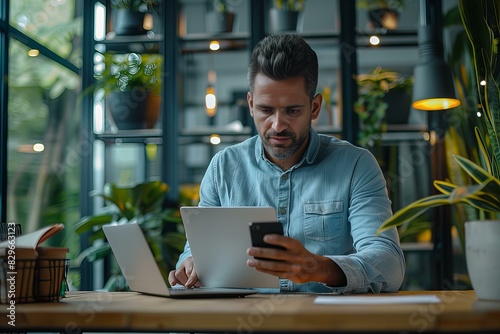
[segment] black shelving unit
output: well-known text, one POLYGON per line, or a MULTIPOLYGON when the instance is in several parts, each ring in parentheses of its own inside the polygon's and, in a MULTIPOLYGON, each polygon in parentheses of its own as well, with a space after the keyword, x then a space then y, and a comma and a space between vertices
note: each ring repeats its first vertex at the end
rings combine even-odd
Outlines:
MULTIPOLYGON (((104 157, 100 157, 106 165, 112 164, 109 157, 109 153, 112 148, 122 144, 132 144, 139 145, 156 144, 163 151, 159 155, 162 160, 163 172, 159 177, 173 189, 177 188, 175 166, 177 132, 177 127, 172 125, 172 117, 175 118, 176 102, 177 96, 175 92, 176 82, 175 75, 167 75, 177 68, 175 61, 178 51, 173 42, 176 38, 176 15, 177 7, 175 1, 160 1, 159 13, 153 19, 160 20, 162 24, 155 25, 155 34, 127 36, 115 36, 108 31, 104 40, 94 40, 94 33, 95 21, 94 12, 96 4, 102 5, 106 7, 107 30, 110 28, 111 10, 110 0, 82 1, 84 17, 83 52, 82 90, 91 89, 95 82, 93 73, 95 54, 107 52, 127 53, 132 52, 141 54, 152 53, 158 53, 163 55, 163 65, 162 100, 160 124, 155 129, 112 131, 106 129, 98 133, 94 132, 94 107, 95 103, 93 94, 85 94, 82 99, 82 106, 83 114, 81 128, 88 136, 84 139, 87 153, 82 160, 81 189, 81 197, 80 204, 82 216, 93 214, 98 208, 94 207, 93 199, 89 195, 95 188, 96 173, 94 169, 94 160, 96 153, 95 146, 98 141, 104 146, 104 157)), ((81 290, 94 290, 92 267, 89 263, 84 263, 81 269, 81 290)), ((177 198, 177 191, 170 191, 169 195, 174 202, 177 198)), ((82 249, 88 246, 85 235, 81 240, 82 249)), ((107 182, 106 176, 113 171, 104 172, 105 178, 103 183, 107 182)), ((146 180, 150 175, 143 175, 146 180)), ((145 165, 144 170, 150 168, 145 165)))
MULTIPOLYGON (((163 73, 161 120, 156 129, 94 133, 92 111, 94 103, 92 94, 86 95, 82 102, 83 110, 82 131, 90 134, 88 159, 84 159, 82 167, 82 195, 81 206, 83 215, 90 214, 94 211, 93 203, 87 195, 94 187, 94 175, 92 159, 94 155, 92 148, 95 141, 102 142, 105 147, 113 147, 118 144, 156 144, 160 153, 161 179, 169 185, 170 190, 168 194, 170 202, 176 202, 181 183, 197 182, 193 178, 181 177, 181 174, 195 173, 199 176, 205 170, 200 166, 195 166, 189 171, 181 158, 186 155, 185 148, 191 145, 204 148, 207 161, 219 148, 209 143, 210 136, 216 132, 226 144, 236 143, 256 134, 249 112, 242 112, 241 120, 242 128, 237 130, 226 129, 212 119, 205 126, 186 128, 181 124, 187 108, 198 108, 201 112, 204 107, 201 103, 185 100, 183 71, 187 57, 198 57, 208 53, 207 44, 216 38, 221 44, 221 52, 249 55, 256 44, 268 34, 266 21, 270 0, 259 0, 245 1, 241 5, 248 6, 247 11, 251 17, 246 30, 215 34, 197 32, 179 35, 178 27, 182 1, 161 1, 162 7, 159 17, 162 21, 161 30, 151 37, 141 36, 117 36, 101 41, 94 41, 93 36, 94 19, 93 10, 95 3, 101 3, 109 6, 109 1, 103 0, 85 1, 84 45, 90 46, 84 49, 84 62, 82 74, 83 89, 92 85, 94 79, 92 73, 94 51, 110 50, 124 52, 154 52, 163 55, 163 73)), ((365 41, 369 33, 359 31, 356 26, 356 3, 351 0, 338 0, 338 16, 341 22, 338 31, 307 31, 300 34, 314 47, 332 49, 331 61, 336 62, 341 70, 339 78, 331 78, 341 87, 342 113, 342 123, 340 127, 321 125, 317 128, 319 132, 337 136, 352 142, 356 142, 359 129, 357 116, 352 110, 357 97, 358 88, 354 78, 358 71, 358 51, 369 47, 365 41)), ((401 141, 425 142, 426 129, 407 126, 393 129, 383 137, 384 145, 396 144, 401 141)), ((387 47, 398 46, 416 47, 416 31, 379 32, 387 47)), ((82 281, 82 289, 92 289, 91 279, 88 274, 82 281)), ((232 103, 228 97, 226 101, 220 101, 221 106, 228 107, 232 103)), ((246 71, 246 64, 241 64, 242 68, 246 71)))

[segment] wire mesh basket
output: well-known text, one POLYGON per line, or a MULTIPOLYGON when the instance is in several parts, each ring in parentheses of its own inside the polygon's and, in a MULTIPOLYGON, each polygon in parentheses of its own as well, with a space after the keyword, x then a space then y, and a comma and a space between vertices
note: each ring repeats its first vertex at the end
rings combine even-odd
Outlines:
POLYGON ((15 267, 12 267, 6 259, 0 257, 0 283, 1 287, 0 296, 0 302, 3 304, 10 303, 11 299, 18 303, 22 303, 35 302, 33 290, 34 287, 36 259, 25 259, 27 260, 20 259, 15 261, 15 267))
POLYGON ((38 259, 35 269, 35 274, 36 280, 34 290, 35 300, 40 302, 45 301, 59 301, 65 294, 68 285, 66 280, 69 267, 69 259, 38 259))
POLYGON ((15 301, 15 303, 45 302, 52 301, 59 301, 64 295, 68 287, 66 279, 69 267, 69 259, 21 259, 17 258, 9 261, 8 257, 0 257, 0 303, 5 304, 15 301))

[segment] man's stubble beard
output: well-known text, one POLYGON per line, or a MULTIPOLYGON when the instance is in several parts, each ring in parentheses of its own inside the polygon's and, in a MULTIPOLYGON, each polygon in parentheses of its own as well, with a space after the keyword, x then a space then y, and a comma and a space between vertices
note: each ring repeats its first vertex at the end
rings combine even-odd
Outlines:
MULTIPOLYGON (((271 156, 275 158, 280 160, 284 160, 291 157, 295 153, 298 151, 298 150, 307 139, 307 134, 301 137, 297 140, 295 134, 286 132, 279 135, 288 137, 292 139, 292 145, 288 147, 276 146, 271 146, 268 139, 271 135, 267 134, 266 135, 263 140, 263 145, 266 152, 271 156)), ((273 136, 277 136, 277 134, 271 134, 273 136)))

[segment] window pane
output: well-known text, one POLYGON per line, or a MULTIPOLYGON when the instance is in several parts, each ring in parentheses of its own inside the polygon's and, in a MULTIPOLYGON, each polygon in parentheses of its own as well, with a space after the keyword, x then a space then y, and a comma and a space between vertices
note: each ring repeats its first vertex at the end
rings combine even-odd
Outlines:
MULTIPOLYGON (((68 258, 75 258, 79 250, 79 237, 74 231, 74 225, 80 218, 79 200, 80 186, 80 171, 82 158, 90 152, 83 151, 84 145, 79 145, 79 137, 88 138, 87 134, 80 134, 81 111, 77 108, 80 86, 80 76, 41 54, 29 57, 29 48, 12 37, 9 46, 8 136, 7 201, 7 220, 22 224, 23 233, 29 233, 44 226, 60 223, 65 224, 65 229, 49 239, 43 246, 63 246, 69 248, 68 258)), ((47 33, 52 27, 30 26, 30 34, 34 36, 51 36, 47 33)), ((61 25, 68 24, 68 29, 58 28, 67 32, 75 22, 72 13, 59 21, 61 25)), ((70 285, 79 287, 79 274, 70 272, 70 285)), ((24 5, 24 1, 11 1, 11 7, 24 5)), ((34 1, 25 1, 34 5, 29 14, 36 17, 34 1)), ((61 42, 55 39, 48 43, 53 46, 61 42)), ((58 1, 43 1, 47 6, 58 1)), ((64 1, 64 4, 73 6, 73 1, 64 1)), ((65 49, 65 54, 72 54, 72 49, 65 49)), ((81 58, 81 52, 75 48, 78 58, 81 58)))
POLYGON ((82 26, 81 17, 75 18, 75 0, 24 0, 22 1, 10 1, 10 25, 40 43, 60 56, 69 60, 75 65, 80 66, 81 60, 81 51, 74 48, 75 36, 81 36, 82 26))

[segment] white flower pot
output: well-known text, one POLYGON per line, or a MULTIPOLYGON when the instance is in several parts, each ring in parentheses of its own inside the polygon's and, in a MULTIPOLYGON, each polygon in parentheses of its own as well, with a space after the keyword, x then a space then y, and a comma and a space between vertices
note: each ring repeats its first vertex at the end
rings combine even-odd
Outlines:
POLYGON ((500 258, 500 220, 487 220, 483 221, 471 221, 465 223, 466 262, 471 283, 478 299, 487 300, 500 300, 500 268, 499 264, 500 258))

